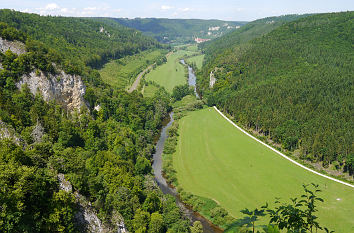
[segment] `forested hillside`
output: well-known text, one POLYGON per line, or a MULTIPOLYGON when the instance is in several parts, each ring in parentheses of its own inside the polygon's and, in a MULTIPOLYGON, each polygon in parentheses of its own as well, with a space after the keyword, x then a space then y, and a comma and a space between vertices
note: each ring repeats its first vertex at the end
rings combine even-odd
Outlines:
MULTIPOLYGON (((82 64, 83 73, 67 65, 72 50, 72 59, 78 58, 82 61, 91 56, 101 56, 101 52, 107 52, 110 46, 132 52, 130 45, 137 49, 142 49, 146 41, 148 46, 156 44, 153 40, 143 37, 135 43, 120 43, 115 47, 118 38, 125 38, 124 33, 130 30, 123 29, 123 35, 110 34, 114 39, 95 37, 99 25, 77 19, 53 17, 43 17, 4 10, 0 13, 0 18, 22 30, 18 31, 4 23, 0 23, 0 37, 8 42, 23 41, 26 52, 19 54, 8 51, 0 52, 0 208, 0 232, 82 232, 86 229, 77 221, 77 214, 82 211, 78 205, 78 196, 60 189, 58 176, 61 172, 73 186, 74 190, 85 196, 96 210, 101 221, 113 231, 117 231, 118 223, 123 221, 130 232, 165 232, 169 230, 173 232, 189 232, 189 221, 184 219, 173 198, 164 196, 154 182, 151 173, 151 162, 154 145, 154 139, 170 107, 168 94, 161 88, 152 98, 144 98, 136 92, 131 94, 113 89, 103 83, 97 71, 91 69, 82 64), (26 85, 19 89, 15 85, 24 75, 32 71, 56 74, 62 66, 67 72, 82 75, 87 87, 85 97, 90 106, 71 114, 55 101, 45 102, 40 94, 32 95, 26 85), (66 34, 81 23, 86 26, 95 25, 85 33, 78 28, 66 34), (101 106, 94 111, 93 106, 101 106), (95 32, 88 32, 95 27, 95 32), (33 39, 40 39, 44 44, 33 39), (55 40, 56 35, 61 42, 55 40), (97 42, 89 40, 97 38, 97 42)), ((140 33, 134 32, 136 36, 140 38, 140 33)))
POLYGON ((354 52, 353 48, 354 20, 354 12, 312 15, 283 25, 265 35, 240 45, 240 41, 248 41, 240 34, 233 42, 231 34, 223 39, 227 42, 231 38, 233 46, 229 49, 225 49, 223 43, 212 43, 205 48, 206 57, 217 57, 214 61, 209 63, 204 69, 198 84, 200 90, 210 105, 216 105, 231 116, 245 127, 253 129, 288 150, 295 151, 301 158, 315 162, 322 161, 325 168, 332 163, 333 168, 353 174, 354 168, 354 117, 354 77, 354 52), (213 87, 209 88, 210 74, 212 70, 217 81, 213 87))
POLYGON ((240 26, 245 24, 246 22, 239 21, 237 22, 231 21, 211 20, 189 19, 175 19, 153 18, 137 18, 133 19, 119 18, 110 18, 110 20, 115 21, 130 28, 134 28, 141 31, 145 34, 152 37, 156 38, 158 41, 166 43, 186 43, 193 42, 195 37, 200 37, 206 39, 211 39, 219 37, 230 31, 235 30, 236 26, 240 26))
POLYGON ((199 46, 203 51, 206 55, 204 61, 206 64, 214 62, 218 55, 224 56, 225 51, 231 50, 237 46, 244 44, 253 39, 261 36, 271 31, 285 23, 304 17, 309 15, 283 15, 285 16, 274 17, 270 17, 253 21, 248 23, 237 30, 235 30, 217 39, 200 44, 199 46))
POLYGON ((80 18, 45 16, 40 16, 36 14, 28 14, 5 9, 0 11, 0 21, 8 23, 11 26, 26 33, 34 39, 46 44, 49 48, 54 49, 63 57, 70 59, 68 62, 88 65, 96 67, 101 65, 111 58, 120 58, 126 55, 130 55, 142 50, 154 47, 159 46, 156 40, 145 36, 140 32, 125 27, 117 23, 109 25, 102 22, 96 22, 91 20, 80 18))

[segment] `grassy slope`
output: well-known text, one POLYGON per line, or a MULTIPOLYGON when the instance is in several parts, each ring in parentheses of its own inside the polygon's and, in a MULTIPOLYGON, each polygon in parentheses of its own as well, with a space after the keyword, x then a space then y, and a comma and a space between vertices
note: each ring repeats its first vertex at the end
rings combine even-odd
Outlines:
POLYGON ((180 120, 179 142, 173 159, 179 182, 184 189, 194 194, 216 200, 235 217, 242 217, 240 210, 246 207, 251 208, 258 207, 266 202, 273 202, 275 197, 281 197, 284 201, 301 193, 302 189, 301 185, 313 182, 319 184, 323 191, 322 196, 326 202, 319 207, 320 222, 324 225, 339 232, 354 232, 354 205, 354 189, 331 181, 311 173, 291 163, 242 133, 225 120, 213 108, 193 112, 184 118, 180 120))
POLYGON ((152 61, 157 58, 163 54, 163 50, 148 50, 135 55, 129 56, 116 60, 114 60, 104 65, 104 67, 99 71, 103 81, 111 86, 120 88, 124 88, 130 85, 135 79, 137 75, 141 71, 149 65, 151 65, 152 61))
POLYGON ((151 84, 146 86, 145 84, 143 91, 143 96, 146 97, 153 97, 155 93, 158 89, 159 88, 151 84))
POLYGON ((182 50, 178 50, 169 56, 166 64, 159 66, 146 75, 146 80, 149 81, 154 81, 160 85, 164 87, 165 87, 168 92, 172 92, 173 88, 178 85, 185 84, 186 82, 184 66, 180 64, 179 59, 185 56, 187 56, 193 54, 193 52, 189 51, 182 50))

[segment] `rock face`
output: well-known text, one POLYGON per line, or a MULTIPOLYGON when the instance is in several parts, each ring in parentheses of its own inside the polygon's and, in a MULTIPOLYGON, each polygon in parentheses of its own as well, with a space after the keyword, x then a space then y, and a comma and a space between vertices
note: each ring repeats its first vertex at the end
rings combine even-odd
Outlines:
MULTIPOLYGON (((45 74, 40 71, 33 71, 30 73, 22 76, 20 81, 15 85, 19 88, 21 88, 23 84, 26 84, 34 95, 39 91, 43 97, 45 101, 55 100, 59 103, 63 105, 68 111, 80 110, 81 107, 86 105, 83 97, 85 93, 85 86, 80 76, 67 74, 63 71, 59 71, 59 74, 51 75, 53 74, 45 74)), ((16 41, 11 41, 5 40, 0 37, 0 52, 4 53, 10 49, 14 53, 18 55, 26 53, 25 46, 22 42, 16 41)), ((2 69, 2 66, 0 62, 0 69, 2 69)))
POLYGON ((26 52, 25 47, 25 46, 22 42, 16 41, 11 41, 5 40, 0 37, 0 51, 3 53, 10 49, 12 52, 18 55, 22 54, 26 52))
MULTIPOLYGON (((81 228, 81 232, 96 233, 106 233, 111 232, 126 233, 128 232, 124 224, 124 221, 122 217, 119 213, 114 213, 112 218, 112 222, 113 226, 108 226, 102 223, 102 221, 98 218, 97 213, 95 209, 87 199, 76 191, 74 193, 79 209, 75 216, 76 222, 81 228)), ((73 189, 71 183, 67 180, 65 178, 64 174, 58 174, 59 186, 60 190, 63 190, 70 193, 74 190, 73 189)))
POLYGON ((0 139, 8 139, 12 141, 17 145, 22 146, 24 146, 24 141, 19 137, 17 135, 14 129, 10 126, 0 120, 0 139))
POLYGON ((213 88, 214 85, 216 81, 216 79, 214 75, 213 71, 211 71, 210 76, 210 80, 209 87, 212 88, 213 88))
POLYGON ((31 135, 32 139, 37 143, 42 141, 42 138, 44 134, 44 129, 42 125, 41 126, 40 122, 37 122, 36 126, 34 127, 32 132, 31 135))
POLYGON ((42 72, 35 72, 33 71, 30 73, 22 76, 21 80, 15 85, 19 88, 21 88, 23 84, 27 84, 28 88, 30 89, 31 93, 35 95, 39 91, 45 101, 55 100, 59 103, 66 107, 69 111, 80 110, 81 106, 85 106, 84 96, 85 92, 85 86, 80 76, 66 74, 63 70, 58 74, 54 75, 50 74, 46 75, 42 72))

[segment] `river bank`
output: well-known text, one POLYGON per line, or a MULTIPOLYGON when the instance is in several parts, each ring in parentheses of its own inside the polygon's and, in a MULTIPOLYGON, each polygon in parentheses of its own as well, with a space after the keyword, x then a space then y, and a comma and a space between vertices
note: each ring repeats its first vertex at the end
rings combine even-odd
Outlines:
POLYGON ((160 136, 156 144, 156 151, 153 156, 153 163, 152 165, 154 173, 155 179, 159 187, 164 194, 168 194, 173 196, 176 198, 176 202, 185 215, 191 222, 200 221, 203 227, 203 232, 208 233, 220 233, 224 231, 213 224, 199 213, 194 211, 191 207, 183 203, 176 189, 172 185, 168 184, 163 174, 163 168, 162 163, 163 165, 162 155, 165 143, 168 136, 168 130, 172 125, 174 121, 173 117, 174 113, 172 111, 169 115, 168 119, 165 120, 162 128, 160 136))

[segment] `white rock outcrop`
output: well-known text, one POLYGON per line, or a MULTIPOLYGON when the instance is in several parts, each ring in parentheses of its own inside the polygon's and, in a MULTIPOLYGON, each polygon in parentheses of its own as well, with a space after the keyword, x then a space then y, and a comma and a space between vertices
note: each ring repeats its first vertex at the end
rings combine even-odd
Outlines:
POLYGON ((78 110, 79 111, 81 107, 85 105, 84 97, 85 91, 85 86, 80 76, 67 74, 63 70, 58 74, 54 75, 50 74, 46 75, 42 72, 35 72, 33 71, 30 73, 22 76, 21 80, 15 85, 19 88, 21 88, 23 84, 27 84, 28 88, 30 89, 31 93, 35 95, 38 91, 42 95, 44 100, 47 101, 55 100, 61 104, 65 107, 70 111, 78 110))
POLYGON ((24 146, 24 142, 23 141, 17 134, 13 128, 9 125, 0 120, 0 139, 8 139, 12 141, 17 145, 22 146, 24 146))
POLYGON ((213 88, 214 85, 216 81, 215 75, 214 74, 212 70, 210 73, 210 78, 209 87, 212 88, 213 88))
POLYGON ((12 52, 18 55, 22 54, 26 52, 25 47, 25 46, 22 42, 16 41, 11 41, 5 40, 0 37, 0 52, 5 53, 6 51, 10 49, 12 52))
MULTIPOLYGON (((111 220, 114 226, 108 226, 102 222, 99 218, 95 209, 89 201, 82 195, 76 190, 74 193, 79 209, 75 216, 76 222, 81 228, 82 226, 81 232, 96 233, 107 233, 111 232, 126 233, 128 232, 125 226, 123 217, 118 213, 114 212, 111 220)), ((63 190, 69 193, 73 192, 73 188, 70 182, 66 180, 64 174, 59 173, 58 176, 59 186, 60 190, 63 190)))

